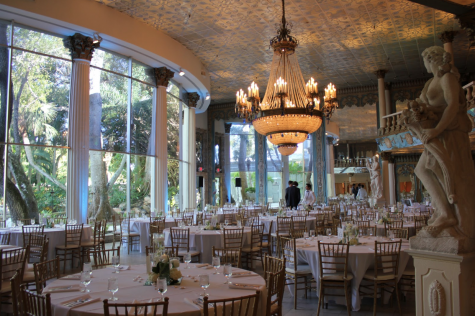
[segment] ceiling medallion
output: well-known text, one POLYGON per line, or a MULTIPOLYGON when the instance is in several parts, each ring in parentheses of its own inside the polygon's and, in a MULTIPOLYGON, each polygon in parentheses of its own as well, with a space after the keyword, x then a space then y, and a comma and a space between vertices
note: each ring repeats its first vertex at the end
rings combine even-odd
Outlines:
POLYGON ((279 152, 283 155, 291 155, 297 150, 297 144, 304 142, 309 135, 320 128, 324 116, 329 119, 338 105, 336 97, 336 88, 330 83, 326 89, 322 108, 320 110, 320 97, 317 82, 312 78, 305 84, 295 52, 298 45, 298 40, 289 34, 291 25, 285 20, 285 7, 284 0, 282 0, 282 24, 279 28, 277 36, 271 39, 270 44, 274 51, 269 80, 262 103, 259 96, 259 88, 253 81, 248 90, 248 95, 242 89, 237 92, 235 110, 237 117, 243 119, 244 123, 252 123, 257 133, 266 136, 271 143, 278 146, 279 152))

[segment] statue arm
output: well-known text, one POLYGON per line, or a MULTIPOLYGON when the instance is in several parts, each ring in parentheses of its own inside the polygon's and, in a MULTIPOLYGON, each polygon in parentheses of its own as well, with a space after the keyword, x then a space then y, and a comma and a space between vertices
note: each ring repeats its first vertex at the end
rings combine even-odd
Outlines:
POLYGON ((448 126, 452 123, 458 112, 460 104, 459 103, 459 91, 460 89, 458 81, 454 75, 450 73, 446 73, 441 79, 441 85, 447 105, 444 111, 440 120, 435 128, 431 129, 427 129, 423 130, 422 135, 422 142, 426 143, 440 134, 447 129, 448 126))

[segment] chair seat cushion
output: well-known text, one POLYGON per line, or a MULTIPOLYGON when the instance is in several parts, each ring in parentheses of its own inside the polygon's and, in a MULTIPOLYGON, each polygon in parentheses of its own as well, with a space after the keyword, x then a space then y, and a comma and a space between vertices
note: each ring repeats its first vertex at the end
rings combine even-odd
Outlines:
MULTIPOLYGON (((196 256, 200 255, 200 252, 198 251, 191 251, 189 252, 193 258, 193 256, 196 256)), ((182 250, 184 251, 178 251, 178 256, 180 256, 180 257, 185 255, 188 252, 186 251, 182 250)))
MULTIPOLYGON (((289 236, 290 236, 290 233, 286 232, 287 233, 282 232, 278 234, 278 236, 284 236, 282 237, 289 236)), ((271 233, 271 236, 276 237, 277 237, 277 233, 278 232, 273 232, 275 233, 271 233)))
POLYGON ((397 276, 391 273, 378 273, 378 275, 376 278, 373 270, 368 270, 365 274, 363 279, 381 281, 387 280, 391 280, 397 278, 397 276))
MULTIPOLYGON (((322 277, 320 278, 323 280, 337 281, 341 281, 345 280, 344 277, 344 273, 342 272, 338 272, 336 273, 324 273, 322 277)), ((351 280, 353 279, 353 275, 351 273, 347 273, 346 281, 347 280, 351 280)))
POLYGON ((310 266, 305 264, 306 265, 299 265, 297 266, 297 270, 296 272, 294 268, 286 267, 286 272, 294 274, 311 274, 311 271, 310 266))
POLYGON ((30 251, 33 252, 40 252, 42 251, 42 247, 30 247, 30 251))
POLYGON ((77 249, 81 247, 78 245, 61 245, 57 246, 54 248, 62 250, 69 249, 77 249))
POLYGON ((268 247, 269 246, 269 242, 262 242, 262 247, 268 247))
POLYGON ((35 281, 35 277, 34 272, 30 271, 25 271, 23 277, 23 283, 28 283, 33 282, 35 281))
POLYGON ((33 264, 28 263, 25 271, 26 274, 26 271, 34 271, 34 267, 33 264))
POLYGON ((242 252, 257 252, 261 250, 263 248, 259 247, 244 247, 246 248, 242 248, 242 252))
POLYGON ((2 282, 1 287, 0 293, 7 293, 11 292, 11 285, 9 281, 5 281, 7 282, 2 282))

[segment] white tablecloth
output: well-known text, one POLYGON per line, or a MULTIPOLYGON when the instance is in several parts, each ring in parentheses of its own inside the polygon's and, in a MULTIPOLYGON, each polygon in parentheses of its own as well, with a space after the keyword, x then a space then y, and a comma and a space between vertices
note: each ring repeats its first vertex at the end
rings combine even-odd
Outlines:
POLYGON ((417 209, 419 209, 423 212, 425 212, 427 210, 426 205, 422 204, 415 203, 414 202, 412 206, 408 206, 404 204, 404 208, 403 212, 413 212, 417 209))
MULTIPOLYGON (((63 245, 65 242, 65 230, 62 228, 45 228, 44 233, 49 240, 48 255, 48 260, 54 259, 56 255, 55 254, 55 250, 56 246, 63 245)), ((11 234, 10 245, 23 246, 23 237, 21 228, 14 228, 12 229, 0 229, 0 234, 4 234, 10 232, 11 234)), ((82 240, 85 241, 89 241, 92 235, 92 228, 88 225, 84 225, 83 229, 82 240)))
MULTIPOLYGON (((119 300, 115 302, 123 303, 127 302, 131 303, 135 300, 148 302, 149 300, 159 298, 160 296, 154 286, 144 286, 144 282, 133 281, 138 276, 147 279, 145 265, 132 265, 130 269, 116 274, 112 273, 112 269, 94 270, 91 282, 88 286, 91 298, 101 298, 97 302, 71 309, 61 306, 61 303, 81 296, 87 293, 73 292, 52 293, 51 297, 53 316, 87 316, 103 315, 103 300, 112 297, 107 288, 108 278, 118 277, 119 289, 115 295, 119 300)), ((255 290, 229 289, 222 272, 223 268, 219 268, 220 275, 213 275, 214 269, 197 268, 194 264, 190 264, 190 269, 184 269, 184 264, 180 268, 184 277, 180 286, 168 285, 168 290, 164 296, 169 298, 168 315, 201 316, 201 311, 196 308, 185 303, 184 297, 191 301, 196 299, 203 292, 198 283, 191 278, 203 274, 210 274, 210 286, 206 291, 209 295, 209 299, 222 299, 255 294, 255 290)), ((259 300, 259 315, 264 315, 266 298, 265 283, 263 278, 257 275, 249 277, 242 277, 230 280, 245 284, 252 284, 261 285, 261 296, 259 300)), ((57 280, 48 285, 45 290, 52 287, 75 285, 80 281, 68 280, 57 280)), ((233 268, 233 272, 245 271, 241 269, 233 268)))
MULTIPOLYGON (((359 239, 362 245, 354 246, 350 246, 348 262, 348 272, 352 273, 354 277, 351 283, 352 301, 352 307, 354 311, 359 311, 361 302, 358 289, 365 273, 368 269, 374 266, 374 245, 375 237, 364 237, 359 239)), ((299 262, 308 263, 312 272, 313 277, 318 281, 319 273, 319 256, 317 239, 307 242, 313 247, 301 248, 297 244, 297 254, 299 262)), ((409 255, 404 250, 409 249, 409 241, 403 241, 401 248, 399 271, 399 276, 400 278, 409 260, 409 255)), ((324 236, 321 242, 332 243, 336 243, 339 241, 337 237, 328 237, 324 236)), ((331 300, 335 299, 336 302, 346 306, 344 297, 335 297, 331 298, 330 294, 325 296, 331 300)))
MULTIPOLYGON (((272 230, 271 233, 275 233, 277 226, 277 216, 270 216, 266 217, 261 217, 260 220, 263 225, 264 223, 264 233, 269 233, 270 223, 273 222, 272 226, 272 230)), ((306 227, 308 232, 311 230, 315 230, 316 224, 316 218, 314 217, 307 217, 306 227)))
MULTIPOLYGON (((404 222, 403 224, 403 228, 407 228, 408 230, 408 237, 411 237, 415 235, 415 226, 414 222, 404 222)), ((379 224, 377 225, 376 226, 376 232, 377 236, 385 236, 385 229, 384 224, 379 224)), ((374 224, 372 224, 371 227, 374 227, 374 224)))
MULTIPOLYGON (((201 261, 204 263, 212 263, 212 246, 215 246, 217 248, 224 248, 224 236, 221 231, 217 230, 205 230, 201 231, 196 227, 190 227, 190 250, 200 251, 201 255, 201 261)), ((251 227, 245 227, 244 230, 243 243, 243 247, 249 246, 251 239, 251 227)), ((164 230, 165 240, 165 246, 171 246, 171 237, 169 228, 164 230)))
MULTIPOLYGON (((138 250, 141 252, 145 252, 145 247, 150 245, 150 241, 149 237, 150 231, 150 219, 130 219, 131 232, 135 232, 140 234, 140 241, 139 250, 135 245, 132 250, 138 250)), ((175 220, 172 218, 166 218, 165 223, 165 228, 173 227, 175 224, 175 220)))

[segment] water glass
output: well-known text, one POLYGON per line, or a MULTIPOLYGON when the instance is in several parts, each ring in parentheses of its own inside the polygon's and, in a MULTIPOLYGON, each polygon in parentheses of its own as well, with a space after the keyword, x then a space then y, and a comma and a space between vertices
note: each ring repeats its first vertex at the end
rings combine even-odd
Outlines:
POLYGON ((201 295, 204 297, 209 295, 206 293, 206 289, 208 288, 210 284, 209 279, 209 275, 205 274, 204 274, 197 276, 199 277, 199 281, 200 285, 203 290, 203 294, 201 295))
POLYGON ((108 281, 108 291, 112 293, 112 297, 108 299, 110 300, 113 301, 119 300, 113 295, 118 291, 118 282, 117 278, 113 277, 115 278, 109 278, 108 281))
POLYGON ((229 279, 232 275, 232 265, 228 263, 224 265, 223 270, 224 276, 225 276, 227 281, 223 284, 230 284, 229 279))
POLYGON ((23 223, 22 222, 21 220, 17 220, 17 226, 20 227, 21 227, 23 223))
POLYGON ((303 236, 306 241, 309 237, 309 233, 308 232, 304 232, 303 235, 303 236))
POLYGON ((161 294, 161 301, 164 301, 164 295, 167 291, 167 278, 161 276, 157 281, 158 292, 161 294))
POLYGON ((91 281, 91 274, 88 272, 83 271, 82 273, 81 271, 81 282, 84 286, 84 288, 83 292, 88 293, 91 291, 87 289, 87 285, 89 285, 91 281))
POLYGON ((220 267, 220 257, 218 256, 216 256, 212 258, 212 264, 215 269, 215 273, 213 274, 218 274, 220 273, 216 270, 220 267))
POLYGON ((224 226, 227 227, 229 223, 230 222, 226 219, 224 223, 224 226))
POLYGON ((328 228, 327 230, 327 234, 330 238, 332 234, 332 229, 330 228, 328 228))
POLYGON ((83 272, 89 272, 92 276, 92 267, 91 262, 85 262, 83 265, 83 272))
POLYGON ((315 237, 315 230, 310 230, 310 235, 311 237, 315 237))
POLYGON ((31 225, 35 225, 35 219, 31 219, 31 225))
POLYGON ((185 269, 189 269, 189 266, 188 265, 191 261, 191 253, 188 252, 184 254, 183 259, 186 264, 186 265, 185 269))
POLYGON ((388 236, 391 241, 394 241, 394 232, 393 231, 389 231, 388 236))
POLYGON ((369 236, 372 237, 373 235, 373 229, 372 228, 368 228, 369 236))
POLYGON ((115 268, 115 272, 113 273, 119 273, 120 261, 120 257, 118 256, 113 256, 112 259, 112 264, 114 267, 115 268))

